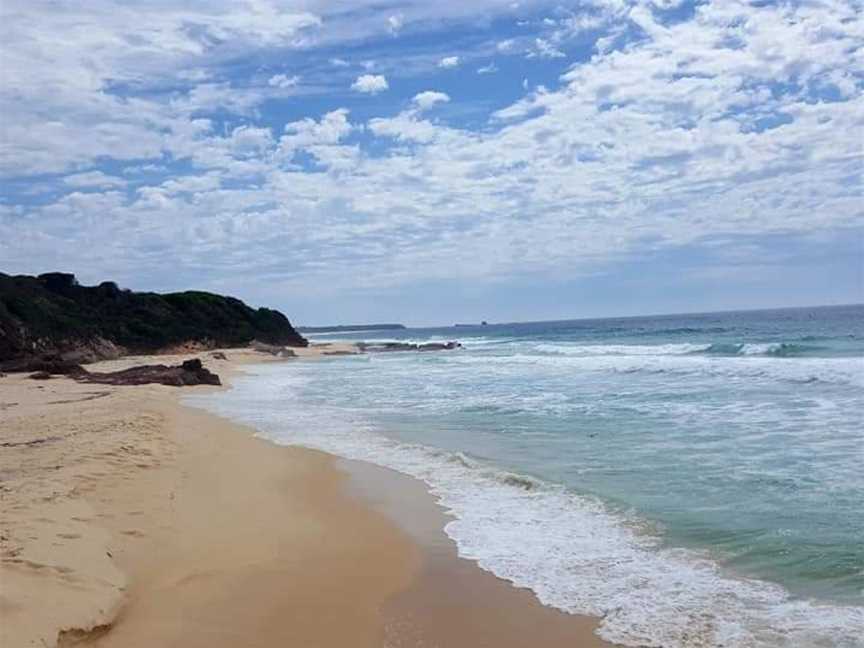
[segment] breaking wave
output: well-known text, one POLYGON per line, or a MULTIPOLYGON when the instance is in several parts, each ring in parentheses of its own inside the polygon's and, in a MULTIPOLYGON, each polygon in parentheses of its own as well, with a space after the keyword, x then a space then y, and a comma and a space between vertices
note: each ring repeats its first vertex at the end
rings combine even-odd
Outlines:
POLYGON ((573 356, 618 355, 654 356, 677 355, 698 355, 703 354, 724 356, 748 356, 793 357, 803 356, 820 351, 822 347, 797 343, 776 343, 715 342, 717 343, 679 343, 656 345, 631 345, 547 344, 538 344, 533 347, 538 352, 552 355, 573 356))
POLYGON ((739 578, 725 571, 710 556, 693 550, 666 548, 645 520, 610 508, 596 499, 533 476, 502 469, 466 454, 396 441, 378 433, 369 421, 334 407, 308 405, 286 411, 279 403, 296 402, 296 376, 270 368, 264 373, 241 378, 230 392, 186 398, 191 402, 255 427, 261 435, 277 443, 305 446, 387 467, 424 481, 442 506, 455 518, 444 529, 456 543, 461 556, 474 560, 483 568, 520 586, 532 589, 544 604, 569 612, 600 618, 599 635, 626 646, 677 648, 705 648, 723 645, 747 648, 831 646, 837 648, 862 648, 860 628, 864 626, 864 608, 812 602, 793 598, 783 587, 761 580, 739 578))

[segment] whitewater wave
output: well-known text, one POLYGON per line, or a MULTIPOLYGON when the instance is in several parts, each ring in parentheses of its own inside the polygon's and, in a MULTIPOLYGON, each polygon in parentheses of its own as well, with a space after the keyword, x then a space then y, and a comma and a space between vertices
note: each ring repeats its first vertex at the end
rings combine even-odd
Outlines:
POLYGON ((466 454, 399 442, 379 434, 361 414, 321 404, 280 411, 279 403, 296 402, 302 377, 271 369, 239 380, 229 393, 189 397, 185 400, 254 426, 265 437, 278 443, 306 446, 385 466, 424 481, 454 519, 445 528, 462 556, 518 586, 532 589, 543 603, 573 613, 592 615, 601 619, 599 633, 608 640, 625 645, 673 648, 702 648, 722 646, 760 648, 768 646, 862 648, 860 628, 864 626, 864 609, 794 599, 780 586, 757 580, 736 578, 723 571, 710 557, 690 550, 665 548, 643 520, 611 509, 595 499, 532 476, 504 470, 466 454))
POLYGON ((686 343, 655 345, 594 345, 554 344, 543 343, 534 345, 532 349, 542 354, 581 357, 612 355, 617 356, 650 356, 683 355, 708 351, 711 345, 686 343))
POLYGON ((705 377, 722 378, 741 381, 750 380, 775 381, 799 384, 823 383, 864 387, 864 358, 788 358, 781 361, 771 356, 739 353, 735 355, 696 353, 676 345, 676 352, 663 354, 643 352, 631 353, 612 352, 555 354, 528 352, 497 356, 461 355, 448 356, 446 362, 484 367, 486 371, 517 372, 526 365, 542 366, 550 371, 567 372, 571 371, 588 372, 705 377))
POLYGON ((775 342, 769 343, 719 342, 715 343, 684 343, 633 345, 623 345, 555 344, 541 343, 530 347, 538 353, 567 356, 588 356, 603 355, 638 356, 695 355, 702 354, 740 356, 794 357, 812 353, 821 350, 819 346, 794 343, 775 342))
POLYGON ((718 343, 710 345, 706 350, 707 353, 731 355, 758 356, 787 357, 795 357, 820 351, 824 347, 794 343, 718 343))

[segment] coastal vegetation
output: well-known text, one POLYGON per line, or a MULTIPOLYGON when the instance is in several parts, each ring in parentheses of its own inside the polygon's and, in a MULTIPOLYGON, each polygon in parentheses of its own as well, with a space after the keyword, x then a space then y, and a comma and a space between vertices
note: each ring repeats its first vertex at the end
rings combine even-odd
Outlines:
POLYGON ((282 312, 266 308, 253 309, 239 299, 200 291, 190 291, 162 294, 121 289, 115 282, 104 282, 96 286, 81 286, 72 274, 55 272, 34 276, 0 274, 0 360, 47 354, 61 355, 77 361, 89 361, 131 353, 152 353, 174 346, 192 343, 205 347, 244 345, 254 340, 285 346, 307 346, 308 342, 294 328, 282 312))

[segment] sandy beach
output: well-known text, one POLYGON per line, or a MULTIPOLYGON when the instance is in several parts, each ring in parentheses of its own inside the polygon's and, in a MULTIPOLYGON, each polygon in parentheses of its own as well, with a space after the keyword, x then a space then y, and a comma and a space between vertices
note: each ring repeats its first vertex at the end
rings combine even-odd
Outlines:
MULTIPOLYGON (((107 647, 334 646, 607 646, 593 634, 597 622, 542 607, 533 596, 457 557, 455 546, 440 530, 447 519, 420 482, 386 470, 305 449, 276 446, 253 436, 255 431, 179 403, 181 394, 213 387, 176 388, 156 385, 123 387, 83 384, 62 376, 39 382, 20 375, 0 377, 0 550, 0 645, 7 647, 94 645, 107 647)), ((276 361, 263 353, 228 349, 224 361, 202 352, 199 357, 228 384, 243 363, 276 361)), ((176 362, 190 356, 126 358, 93 366, 98 370, 111 370, 148 362, 176 362)), ((299 351, 306 357, 341 351, 330 346, 299 351)))

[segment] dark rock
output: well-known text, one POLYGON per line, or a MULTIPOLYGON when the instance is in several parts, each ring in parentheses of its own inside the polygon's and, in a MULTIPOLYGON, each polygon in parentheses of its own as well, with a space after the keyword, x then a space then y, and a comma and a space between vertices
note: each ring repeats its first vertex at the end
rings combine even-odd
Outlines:
POLYGON ((30 378, 37 380, 46 380, 55 375, 66 375, 82 382, 115 385, 137 385, 155 383, 176 386, 198 385, 202 384, 213 385, 222 385, 219 377, 204 367, 200 359, 195 358, 184 362, 178 366, 154 365, 145 365, 114 372, 89 372, 79 365, 56 359, 27 359, 19 361, 11 371, 32 371, 30 378))
POLYGON ((162 384, 171 386, 212 385, 222 385, 219 377, 204 367, 198 358, 185 361, 180 366, 152 365, 143 365, 115 372, 98 373, 94 372, 87 372, 76 378, 80 381, 90 383, 116 385, 123 385, 162 384))
POLYGON ((417 344, 410 343, 394 342, 376 343, 358 342, 357 346, 361 351, 374 352, 412 351, 416 351, 419 348, 417 344))
POLYGON ((463 346, 458 342, 451 341, 444 343, 427 343, 419 345, 418 350, 421 351, 454 350, 463 346))
POLYGON ((220 360, 226 360, 228 359, 226 355, 222 352, 214 352, 210 354, 212 358, 220 360))
POLYGON ((69 375, 78 375, 86 371, 78 364, 69 360, 54 356, 45 356, 43 357, 28 357, 7 361, 0 365, 4 372, 12 373, 31 372, 46 372, 50 374, 69 375))
POLYGON ((454 341, 450 341, 445 343, 425 343, 421 344, 397 342, 371 343, 363 342, 358 342, 357 346, 360 351, 369 352, 384 352, 407 351, 429 351, 450 350, 458 348, 462 346, 459 342, 454 341))
POLYGON ((202 363, 200 359, 196 358, 182 362, 181 367, 184 371, 196 372, 200 371, 204 368, 202 363))

